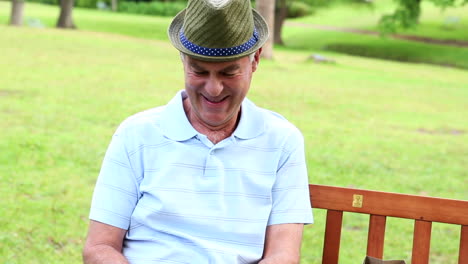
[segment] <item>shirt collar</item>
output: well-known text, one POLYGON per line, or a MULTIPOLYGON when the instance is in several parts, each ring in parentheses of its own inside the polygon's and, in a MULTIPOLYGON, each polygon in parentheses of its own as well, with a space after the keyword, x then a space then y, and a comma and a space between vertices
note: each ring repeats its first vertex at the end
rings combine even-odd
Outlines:
POLYGON ((260 135, 264 132, 265 128, 264 123, 264 119, 262 115, 262 110, 256 106, 253 102, 246 98, 245 98, 241 106, 241 117, 238 125, 236 129, 233 134, 236 137, 242 139, 249 139, 254 138, 260 135))
POLYGON ((186 96, 184 91, 180 90, 176 95, 166 106, 162 113, 161 124, 161 128, 163 132, 166 137, 176 141, 184 141, 189 139, 197 135, 198 133, 192 126, 189 121, 184 110, 183 105, 183 100, 186 96))
MULTIPOLYGON (((166 106, 162 113, 160 122, 162 131, 166 137, 176 141, 185 141, 199 134, 191 125, 187 117, 183 107, 183 101, 186 96, 185 91, 181 90, 176 95, 166 106)), ((232 135, 240 139, 249 139, 257 137, 264 132, 264 122, 261 110, 252 102, 249 99, 245 98, 241 106, 241 117, 238 126, 232 135)))

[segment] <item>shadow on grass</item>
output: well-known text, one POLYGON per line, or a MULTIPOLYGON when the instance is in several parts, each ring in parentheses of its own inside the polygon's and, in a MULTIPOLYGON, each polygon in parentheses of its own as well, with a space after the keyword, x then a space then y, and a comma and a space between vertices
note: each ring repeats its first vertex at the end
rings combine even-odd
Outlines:
POLYGON ((414 51, 390 45, 386 46, 381 45, 377 46, 358 44, 346 43, 332 43, 323 47, 324 50, 329 51, 347 54, 349 55, 366 57, 397 61, 403 62, 416 63, 427 63, 442 66, 452 67, 464 69, 468 69, 468 63, 459 63, 452 60, 434 59, 425 57, 415 56, 414 51))
POLYGON ((370 35, 363 35, 347 32, 325 31, 317 29, 305 28, 286 27, 283 36, 286 44, 285 49, 313 51, 327 51, 340 53, 357 56, 412 63, 424 63, 458 68, 463 69, 468 69, 468 48, 403 40, 370 35))

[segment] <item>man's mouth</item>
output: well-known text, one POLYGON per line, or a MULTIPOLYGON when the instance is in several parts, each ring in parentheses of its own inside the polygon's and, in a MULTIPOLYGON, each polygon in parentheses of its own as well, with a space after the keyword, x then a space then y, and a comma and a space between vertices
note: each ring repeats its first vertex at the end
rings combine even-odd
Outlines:
POLYGON ((226 97, 218 98, 211 98, 204 96, 203 97, 208 103, 213 104, 218 104, 224 102, 226 100, 227 96, 226 97))

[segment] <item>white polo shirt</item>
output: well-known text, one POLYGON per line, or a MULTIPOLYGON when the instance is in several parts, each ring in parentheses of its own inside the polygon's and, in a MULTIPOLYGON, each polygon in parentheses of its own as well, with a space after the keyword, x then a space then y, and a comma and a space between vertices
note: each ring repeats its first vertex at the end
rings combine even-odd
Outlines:
POLYGON ((155 263, 214 263, 218 264, 255 263, 262 258, 266 226, 285 223, 313 223, 313 218, 309 198, 307 173, 304 154, 303 138, 298 129, 278 114, 258 107, 246 98, 242 104, 240 121, 232 136, 216 144, 212 144, 205 135, 198 133, 190 124, 183 109, 183 90, 165 106, 152 109, 135 115, 123 122, 114 135, 105 157, 94 193, 90 215, 90 219, 128 230, 124 243, 123 253, 132 264, 155 263))

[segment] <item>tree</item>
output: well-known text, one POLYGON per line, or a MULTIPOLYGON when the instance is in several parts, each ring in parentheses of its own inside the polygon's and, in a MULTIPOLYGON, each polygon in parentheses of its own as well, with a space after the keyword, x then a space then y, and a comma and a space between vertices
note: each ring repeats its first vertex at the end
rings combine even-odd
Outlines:
MULTIPOLYGON (((399 4, 395 11, 391 14, 382 16, 379 22, 379 27, 381 32, 385 34, 388 33, 394 33, 400 28, 408 28, 413 27, 417 25, 419 20, 419 16, 421 13, 421 0, 399 0, 399 4)), ((432 2, 443 9, 449 7, 455 7, 459 5, 461 6, 467 4, 468 0, 427 0, 432 2)))
POLYGON ((284 43, 282 39, 282 30, 284 22, 288 17, 299 17, 309 15, 312 11, 311 7, 307 3, 303 2, 299 2, 292 0, 276 0, 275 10, 274 25, 274 43, 279 45, 283 45, 284 43))
POLYGON ((274 27, 275 5, 275 0, 257 0, 256 4, 256 8, 258 11, 265 19, 270 30, 270 35, 263 47, 262 56, 264 58, 268 59, 272 59, 273 57, 273 49, 274 31, 274 27))
MULTIPOLYGON (((417 26, 421 11, 421 4, 422 0, 398 0, 398 5, 393 13, 382 15, 378 25, 381 33, 383 34, 394 33, 403 28, 409 28, 417 26)), ((288 13, 288 9, 293 0, 276 0, 276 2, 274 32, 274 38, 275 44, 283 45, 283 41, 281 35, 283 25, 288 13)), ((468 3, 468 0, 425 0, 433 2, 437 6, 442 8, 462 6, 468 3)), ((354 2, 357 0, 347 0, 350 2, 354 2)), ((368 0, 370 4, 373 0, 368 0)))
POLYGON ((274 44, 284 45, 284 43, 282 39, 282 28, 285 20, 287 16, 288 10, 287 4, 286 0, 276 0, 275 12, 274 21, 274 44))
POLYGON ((12 4, 10 20, 9 24, 12 25, 17 26, 21 26, 23 23, 23 14, 24 4, 24 0, 12 0, 12 4))
POLYGON ((399 0, 399 4, 397 8, 393 14, 387 15, 382 16, 379 22, 379 28, 382 33, 394 33, 400 28, 409 28, 417 25, 419 19, 420 13, 420 4, 421 0, 399 0))
MULTIPOLYGON (((383 15, 379 22, 379 27, 382 33, 395 33, 398 29, 403 28, 408 28, 416 26, 418 22, 421 11, 420 5, 422 0, 398 0, 399 4, 395 11, 391 14, 383 15)), ((443 9, 448 7, 452 7, 461 6, 467 4, 468 0, 427 0, 432 2, 443 9)))
POLYGON ((60 14, 56 26, 59 28, 76 28, 76 27, 73 21, 72 13, 74 4, 74 0, 61 0, 60 3, 60 14))
MULTIPOLYGON (((422 0, 397 0, 398 6, 392 14, 387 14, 382 16, 379 23, 380 32, 384 34, 391 33, 395 33, 399 29, 403 28, 404 29, 413 27, 418 25, 421 9, 421 4, 422 0)), ((464 5, 468 3, 468 0, 426 0, 431 2, 442 9, 449 7, 455 7, 464 5)))
POLYGON ((111 10, 115 12, 117 11, 118 7, 118 0, 111 0, 111 10))

